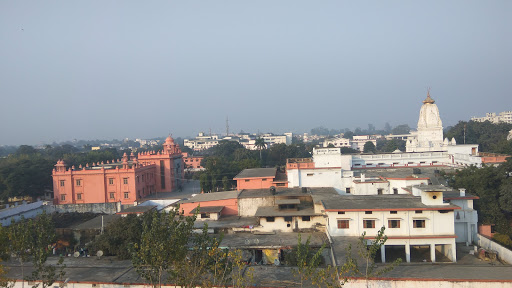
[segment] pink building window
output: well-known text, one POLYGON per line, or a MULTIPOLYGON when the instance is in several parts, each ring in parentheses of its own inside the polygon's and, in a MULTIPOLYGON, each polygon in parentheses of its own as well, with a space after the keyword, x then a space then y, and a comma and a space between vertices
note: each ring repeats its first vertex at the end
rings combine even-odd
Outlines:
POLYGON ((60 199, 61 197, 61 199, 59 200, 64 201, 67 199, 65 199, 65 195, 61 195, 60 199))
POLYGON ((82 194, 80 193, 78 194, 77 195, 77 200, 82 200, 82 194))
POLYGON ((115 199, 115 193, 114 192, 110 192, 110 199, 115 199))
POLYGON ((123 184, 127 185, 128 183, 128 178, 123 178, 123 184))
POLYGON ((65 180, 60 180, 60 186, 63 187, 65 186, 65 180))
POLYGON ((129 198, 129 192, 124 192, 124 198, 127 199, 129 198))
POLYGON ((114 178, 109 178, 109 185, 113 185, 114 183, 114 178))
POLYGON ((81 179, 77 179, 76 182, 76 186, 81 186, 81 182, 82 184, 81 179))

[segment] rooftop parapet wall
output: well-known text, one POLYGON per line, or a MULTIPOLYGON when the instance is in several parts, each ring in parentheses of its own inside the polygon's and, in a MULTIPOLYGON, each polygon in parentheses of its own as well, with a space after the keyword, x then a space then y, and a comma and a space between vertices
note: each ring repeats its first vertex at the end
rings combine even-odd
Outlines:
POLYGON ((286 169, 288 170, 293 169, 310 169, 315 168, 315 163, 314 163, 312 158, 288 158, 287 161, 286 169))

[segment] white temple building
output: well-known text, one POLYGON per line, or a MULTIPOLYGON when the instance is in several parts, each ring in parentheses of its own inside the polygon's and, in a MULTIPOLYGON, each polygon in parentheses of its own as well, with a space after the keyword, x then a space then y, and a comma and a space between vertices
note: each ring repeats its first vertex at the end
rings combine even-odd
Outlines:
POLYGON ((423 104, 420 110, 417 132, 413 132, 407 139, 406 146, 406 152, 420 152, 443 151, 448 151, 448 146, 456 145, 456 141, 453 137, 450 142, 447 138, 443 140, 443 127, 438 108, 434 101, 430 96, 428 91, 427 97, 423 102, 423 104))

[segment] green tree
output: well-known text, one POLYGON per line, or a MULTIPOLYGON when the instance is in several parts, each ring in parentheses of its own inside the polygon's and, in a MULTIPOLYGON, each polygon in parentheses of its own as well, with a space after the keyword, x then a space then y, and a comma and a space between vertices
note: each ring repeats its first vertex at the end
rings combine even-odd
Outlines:
MULTIPOLYGON (((0 225, 0 263, 8 257, 8 242, 9 244, 8 235, 6 229, 0 225)), ((13 281, 8 279, 7 276, 7 272, 8 272, 4 267, 4 266, 0 264, 0 287, 8 287, 10 283, 13 283, 13 281)))
POLYGON ((359 263, 357 257, 353 257, 350 245, 347 252, 348 255, 346 264, 350 267, 352 275, 358 277, 364 277, 366 282, 366 286, 369 287, 368 279, 372 277, 376 277, 388 272, 389 272, 402 262, 400 258, 390 264, 382 266, 378 266, 375 262, 375 257, 387 240, 387 236, 384 235, 385 227, 383 226, 378 232, 375 239, 368 241, 365 237, 367 232, 363 232, 362 236, 359 239, 357 250, 359 258, 363 260, 363 263, 359 263))
POLYGON ((447 128, 444 136, 450 139, 455 138, 457 143, 462 144, 464 143, 469 144, 479 144, 479 150, 483 152, 499 153, 512 155, 512 140, 506 140, 508 133, 512 128, 512 124, 504 123, 499 123, 495 124, 488 121, 484 122, 479 122, 471 121, 467 122, 463 121, 459 121, 459 123, 452 127, 447 128))
POLYGON ((210 186, 211 182, 208 181, 208 175, 206 173, 202 173, 200 177, 200 187, 202 192, 206 193, 210 191, 210 186))
POLYGON ((315 253, 310 245, 311 235, 308 238, 305 243, 302 243, 301 233, 298 236, 298 243, 293 255, 296 261, 297 269, 292 270, 294 274, 299 277, 300 285, 302 288, 305 283, 305 281, 313 279, 318 267, 322 261, 322 253, 325 247, 325 245, 318 249, 315 253))
POLYGON ((402 125, 398 125, 392 129, 391 133, 395 135, 408 134, 410 133, 410 129, 409 125, 405 124, 400 124, 402 125))
POLYGON ((114 255, 121 259, 131 259, 131 251, 134 244, 139 243, 142 231, 142 219, 134 214, 130 214, 126 217, 122 217, 110 223, 105 229, 104 233, 95 239, 92 246, 95 251, 102 250, 105 254, 103 255, 114 255))
MULTIPOLYGON (((35 218, 26 220, 22 218, 20 222, 16 223, 12 223, 8 230, 8 236, 10 244, 8 248, 11 255, 21 262, 22 279, 33 281, 37 280, 42 282, 37 282, 31 287, 36 288, 41 284, 43 288, 51 286, 53 283, 64 276, 63 258, 60 258, 57 265, 47 265, 46 262, 51 252, 50 245, 55 241, 55 231, 51 217, 44 213, 35 218), (25 277, 25 264, 32 257, 33 271, 30 277, 25 277)), ((25 287, 23 282, 22 287, 25 287)))
POLYGON ((211 237, 208 233, 208 227, 205 223, 201 233, 192 234, 192 244, 187 256, 183 261, 174 266, 175 274, 168 280, 185 288, 201 287, 205 288, 212 287, 226 287, 230 285, 232 287, 248 287, 252 282, 252 269, 246 270, 245 264, 242 259, 240 250, 229 251, 228 249, 223 249, 219 246, 222 241, 222 236, 219 238, 211 237))
POLYGON ((376 149, 375 144, 371 141, 367 141, 364 146, 363 149, 363 153, 376 153, 376 149))
MULTIPOLYGON (((28 280, 41 282, 36 282, 31 288, 36 288, 40 286, 44 288, 51 286, 56 281, 63 278, 65 274, 63 262, 64 259, 61 256, 56 265, 47 265, 46 262, 51 253, 50 246, 54 243, 56 238, 55 229, 50 215, 49 215, 44 212, 41 215, 37 216, 33 222, 29 221, 27 224, 32 233, 30 251, 32 257, 33 269, 32 275, 28 277, 28 280)), ((25 225, 25 223, 21 223, 21 225, 25 225)))
POLYGON ((230 184, 229 180, 227 176, 224 176, 222 179, 223 190, 226 191, 230 190, 230 184))
MULTIPOLYGON (((8 231, 9 245, 9 249, 8 249, 12 256, 20 262, 21 270, 21 275, 22 279, 25 279, 25 265, 28 261, 30 256, 30 250, 32 234, 31 231, 32 223, 32 219, 26 220, 22 217, 21 221, 18 223, 14 223, 14 219, 13 219, 8 231)), ((24 287, 24 280, 21 286, 24 287)))
POLYGON ((266 144, 263 138, 257 138, 255 141, 255 147, 257 147, 259 151, 260 155, 260 162, 262 159, 262 149, 264 149, 266 148, 266 144))
POLYGON ((153 287, 161 287, 163 274, 167 272, 170 277, 176 277, 176 271, 171 269, 182 263, 187 254, 187 246, 196 216, 185 216, 179 212, 179 206, 168 213, 159 213, 155 211, 143 214, 141 239, 139 243, 135 243, 132 258, 133 265, 139 275, 143 278, 150 282, 153 287))

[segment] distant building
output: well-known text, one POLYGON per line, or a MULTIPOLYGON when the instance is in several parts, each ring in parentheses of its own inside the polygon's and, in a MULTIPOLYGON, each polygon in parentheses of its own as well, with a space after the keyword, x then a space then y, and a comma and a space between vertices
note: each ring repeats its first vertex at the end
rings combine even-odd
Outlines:
POLYGON ((219 144, 219 142, 224 140, 237 142, 244 146, 247 149, 251 150, 255 150, 259 149, 255 144, 257 138, 262 138, 266 144, 267 148, 273 145, 282 143, 288 145, 290 145, 292 142, 293 133, 285 133, 282 135, 275 135, 271 133, 264 134, 260 135, 243 133, 237 134, 221 137, 218 135, 206 135, 201 131, 196 138, 192 139, 184 139, 184 146, 188 147, 195 151, 201 151, 209 149, 219 144))
POLYGON ((124 204, 131 204, 151 194, 158 192, 170 192, 179 187, 183 177, 184 166, 180 148, 169 135, 163 146, 163 151, 157 152, 143 152, 136 155, 129 155, 124 154, 121 160, 104 163, 94 163, 90 165, 68 168, 63 160, 58 161, 52 174, 54 194, 54 204, 78 204, 99 203, 120 202, 124 204))
POLYGON ((201 161, 202 161, 204 157, 202 156, 196 156, 188 155, 187 151, 182 153, 183 157, 184 167, 185 171, 189 172, 200 171, 204 170, 205 168, 201 166, 201 161))
POLYGON ((492 123, 501 123, 499 122, 512 124, 512 111, 505 111, 496 115, 496 113, 486 113, 486 117, 473 117, 472 116, 471 121, 479 122, 483 122, 488 121, 492 123))

